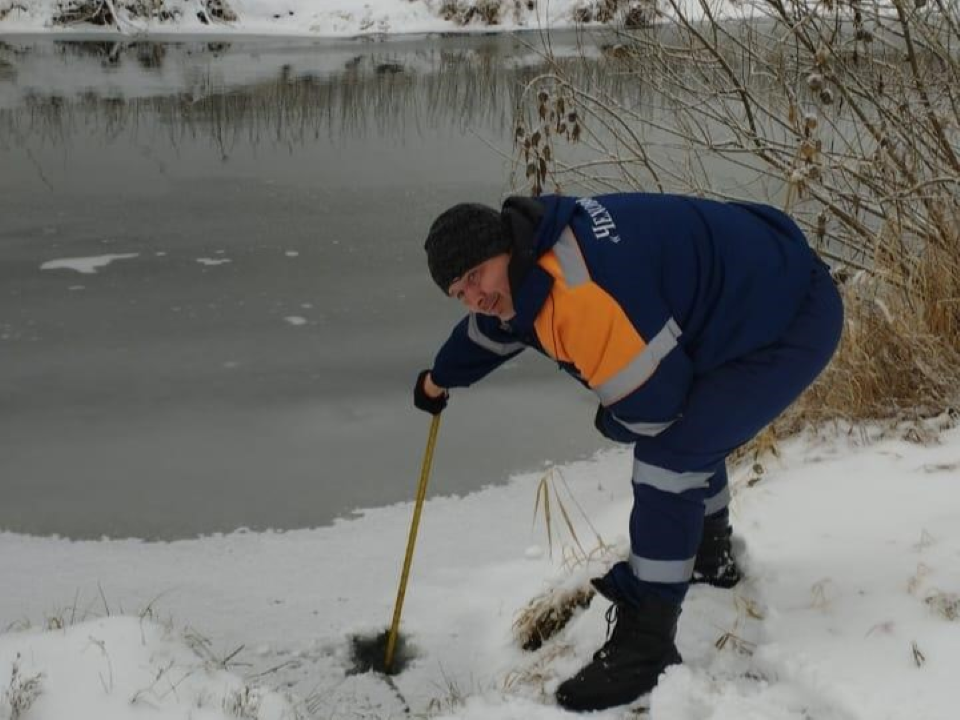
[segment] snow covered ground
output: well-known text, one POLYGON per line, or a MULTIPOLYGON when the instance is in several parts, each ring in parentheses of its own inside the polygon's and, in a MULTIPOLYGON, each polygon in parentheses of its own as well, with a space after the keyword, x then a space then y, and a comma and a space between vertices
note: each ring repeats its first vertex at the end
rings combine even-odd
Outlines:
MULTIPOLYGON (((361 3, 350 0, 187 0, 161 0, 162 17, 146 17, 136 9, 151 6, 146 0, 105 0, 116 8, 119 21, 112 29, 81 23, 55 24, 53 19, 62 15, 61 5, 73 0, 0 0, 0 32, 121 32, 132 35, 193 33, 207 35, 261 35, 339 37, 456 32, 480 32, 571 28, 594 23, 603 0, 367 0, 361 3), (204 12, 205 7, 218 7, 222 4, 229 9, 225 16, 204 12), (487 17, 471 8, 482 8, 487 17)), ((691 17, 701 17, 702 11, 699 0, 680 0, 691 17)), ((745 4, 714 0, 714 4, 732 14, 745 4)), ((617 20, 623 19, 629 3, 622 3, 617 20)))
MULTIPOLYGON (((164 0, 164 7, 179 14, 176 19, 163 22, 134 17, 122 10, 126 0, 114 0, 122 19, 120 27, 129 32, 197 32, 206 34, 235 33, 272 35, 307 35, 334 37, 374 34, 421 33, 457 30, 489 30, 479 19, 463 28, 453 21, 443 19, 443 6, 453 4, 435 0, 371 0, 361 3, 350 0, 227 0, 227 4, 236 16, 236 20, 203 22, 199 14, 200 0, 164 0)), ((555 0, 549 3, 538 3, 543 9, 528 9, 527 3, 504 2, 497 30, 545 27, 571 27, 574 23, 574 7, 589 4, 575 0, 555 0)), ((8 15, 0 24, 0 30, 23 31, 48 29, 58 10, 58 0, 0 0, 0 15, 5 7, 8 15)))
MULTIPOLYGON (((392 687, 375 674, 348 675, 350 634, 375 633, 388 625, 411 514, 410 504, 374 509, 326 528, 280 533, 240 533, 167 543, 128 541, 81 542, 0 533, 0 719, 9 720, 215 719, 402 718, 405 705, 417 716, 492 720, 565 718, 551 699, 556 683, 583 663, 604 638, 603 603, 596 601, 543 649, 527 654, 515 644, 510 628, 518 611, 543 590, 582 582, 603 563, 563 569, 575 545, 553 503, 554 546, 551 560, 542 517, 531 525, 537 488, 544 474, 537 471, 462 498, 436 498, 426 505, 402 625, 417 654, 392 687)), ((734 472, 734 516, 749 579, 733 591, 694 587, 685 605, 678 642, 686 664, 670 669, 650 698, 650 717, 668 720, 894 720, 946 720, 958 717, 960 651, 960 429, 946 429, 935 444, 865 439, 863 432, 791 441, 759 471, 748 465, 734 472)), ((587 550, 598 544, 584 514, 607 543, 622 545, 629 510, 628 451, 619 449, 554 470, 552 480, 587 550)), ((636 717, 620 708, 593 717, 636 717)), ((413 494, 416 478, 396 478, 413 494)))

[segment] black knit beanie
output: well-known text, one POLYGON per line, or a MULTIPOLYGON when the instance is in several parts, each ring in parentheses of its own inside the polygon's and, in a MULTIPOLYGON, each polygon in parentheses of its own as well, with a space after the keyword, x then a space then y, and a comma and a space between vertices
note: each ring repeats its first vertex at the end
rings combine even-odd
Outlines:
POLYGON ((447 293, 451 284, 473 267, 501 253, 509 251, 511 245, 509 237, 504 233, 500 212, 493 208, 477 203, 462 203, 454 206, 443 212, 432 224, 424 246, 426 251, 429 270, 433 279, 443 292, 447 293))

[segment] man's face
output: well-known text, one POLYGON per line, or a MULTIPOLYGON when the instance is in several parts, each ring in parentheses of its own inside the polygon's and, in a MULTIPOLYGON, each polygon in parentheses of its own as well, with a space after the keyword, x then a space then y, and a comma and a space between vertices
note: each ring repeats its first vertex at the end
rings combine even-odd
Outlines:
POLYGON ((501 253, 473 267, 452 283, 448 291, 449 296, 461 301, 469 311, 497 317, 505 321, 511 319, 515 314, 509 285, 507 269, 510 257, 509 253, 501 253))

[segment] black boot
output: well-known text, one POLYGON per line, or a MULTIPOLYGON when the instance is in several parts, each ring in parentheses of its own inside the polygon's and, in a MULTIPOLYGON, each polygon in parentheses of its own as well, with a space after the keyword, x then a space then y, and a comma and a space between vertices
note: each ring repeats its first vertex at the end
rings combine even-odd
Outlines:
POLYGON ((718 518, 705 517, 703 534, 696 558, 691 583, 704 583, 723 588, 730 588, 736 585, 741 578, 741 572, 732 553, 731 544, 731 529, 728 518, 725 516, 718 518))
POLYGON ((628 703, 651 691, 665 668, 682 661, 674 642, 680 610, 678 606, 652 595, 646 597, 640 606, 629 604, 612 596, 602 582, 595 581, 598 592, 614 601, 607 612, 608 638, 602 648, 594 654, 593 659, 574 676, 561 684, 556 691, 556 699, 561 706, 574 711, 594 711, 628 703))

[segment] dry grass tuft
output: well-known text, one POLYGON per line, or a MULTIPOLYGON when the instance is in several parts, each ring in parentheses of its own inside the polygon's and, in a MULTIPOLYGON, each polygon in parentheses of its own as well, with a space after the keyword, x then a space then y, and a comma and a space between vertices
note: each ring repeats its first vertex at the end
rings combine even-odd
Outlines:
POLYGON ((545 591, 531 600, 518 614, 513 624, 513 635, 518 645, 527 651, 535 651, 564 628, 576 612, 588 607, 595 593, 591 585, 566 589, 545 591))
POLYGON ((608 547, 576 499, 561 472, 555 467, 549 469, 538 482, 533 515, 534 525, 542 508, 545 528, 550 556, 552 559, 555 538, 564 549, 564 565, 569 569, 585 563, 595 556, 606 552, 608 547), (577 533, 573 516, 566 504, 571 503, 595 538, 595 548, 588 552, 584 547, 577 533), (563 541, 563 530, 574 544, 571 546, 563 541), (562 523, 555 523, 554 511, 559 511, 562 523))
POLYGON ((938 591, 927 597, 924 601, 926 605, 938 615, 951 622, 960 619, 960 596, 955 594, 938 591))
POLYGON ((529 651, 536 650, 562 630, 577 612, 587 607, 595 593, 588 581, 587 568, 596 573, 603 573, 620 554, 604 541, 575 497, 561 472, 552 467, 541 478, 537 485, 534 507, 533 522, 542 514, 551 558, 555 543, 562 547, 562 566, 569 574, 578 569, 583 570, 582 577, 565 576, 560 582, 539 594, 518 612, 513 624, 513 635, 518 645, 529 651), (574 514, 568 509, 568 505, 576 509, 580 519, 594 538, 593 550, 586 550, 578 535, 574 514), (558 513, 562 522, 555 522, 558 513))
POLYGON ((845 324, 839 348, 822 375, 783 415, 735 456, 749 455, 758 458, 768 452, 776 453, 776 442, 809 427, 840 420, 854 425, 877 422, 896 429, 904 439, 924 443, 935 441, 939 431, 956 423, 960 394, 960 270, 934 249, 929 254, 942 258, 937 263, 925 258, 916 262, 911 276, 906 277, 891 271, 858 273, 840 286, 845 308, 845 324), (949 421, 933 430, 917 423, 945 413, 949 421))
POLYGON ((889 289, 881 278, 865 275, 843 287, 846 320, 840 346, 831 363, 818 380, 785 415, 777 427, 777 435, 789 434, 803 425, 836 419, 855 421, 924 417, 934 415, 955 404, 960 383, 960 348, 956 335, 943 335, 930 329, 924 317, 924 307, 889 289))
POLYGON ((243 684, 240 688, 228 691, 221 702, 221 706, 226 715, 244 720, 258 720, 262 704, 262 690, 254 688, 243 684))
POLYGON ((748 656, 752 656, 756 650, 757 644, 747 640, 729 631, 724 633, 715 641, 714 645, 718 651, 722 651, 727 648, 731 649, 742 655, 748 656))
POLYGON ((916 641, 912 641, 911 646, 912 655, 915 663, 916 667, 921 668, 926 662, 926 658, 924 654, 920 649, 916 641))
POLYGON ((8 686, 0 696, 0 711, 7 710, 3 714, 8 716, 9 720, 19 720, 24 717, 27 712, 42 692, 42 683, 43 675, 39 674, 28 677, 21 674, 20 665, 21 655, 18 653, 12 665, 11 676, 8 686))
POLYGON ((572 652, 572 646, 565 644, 559 643, 552 646, 547 650, 540 654, 528 665, 510 671, 504 678, 502 688, 504 692, 511 692, 522 686, 532 686, 538 689, 542 697, 547 697, 546 684, 557 676, 553 666, 556 659, 572 652))

